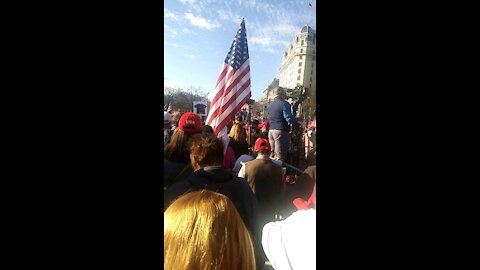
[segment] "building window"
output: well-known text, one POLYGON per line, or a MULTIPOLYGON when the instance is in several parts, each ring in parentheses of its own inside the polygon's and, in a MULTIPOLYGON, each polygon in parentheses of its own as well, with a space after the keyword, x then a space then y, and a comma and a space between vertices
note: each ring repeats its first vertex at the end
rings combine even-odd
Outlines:
POLYGON ((296 37, 296 41, 298 44, 299 39, 300 38, 296 37))
POLYGON ((301 75, 297 76, 297 81, 299 81, 301 77, 301 75))
POLYGON ((302 38, 301 42, 301 46, 305 45, 304 44, 304 40, 302 38))
POLYGON ((312 77, 310 77, 310 82, 312 82, 312 77))
POLYGON ((299 59, 302 59, 302 55, 301 56, 300 54, 299 59))
POLYGON ((298 69, 298 74, 302 73, 301 72, 301 68, 298 69))
POLYGON ((313 68, 314 67, 314 63, 312 63, 311 67, 313 68))
POLYGON ((311 75, 313 75, 313 68, 311 71, 311 75))
POLYGON ((315 60, 315 56, 312 56, 312 60, 315 60))
POLYGON ((301 48, 300 53, 303 53, 303 49, 302 50, 301 48))
MULTIPOLYGON (((299 62, 299 67, 303 66, 302 65, 302 62, 299 62)), ((313 67, 313 62, 312 65, 313 67)))

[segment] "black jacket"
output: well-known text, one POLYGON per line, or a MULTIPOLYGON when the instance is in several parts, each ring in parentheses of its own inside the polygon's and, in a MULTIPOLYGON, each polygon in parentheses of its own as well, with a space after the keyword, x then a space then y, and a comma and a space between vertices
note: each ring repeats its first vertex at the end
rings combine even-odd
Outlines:
POLYGON ((210 167, 214 169, 199 169, 183 181, 180 181, 172 185, 164 194, 164 212, 175 199, 184 194, 195 190, 206 189, 214 191, 227 196, 234 204, 248 229, 251 231, 256 227, 255 219, 258 214, 258 205, 254 194, 246 181, 242 179, 238 179, 234 174, 222 168, 216 168, 210 167))
POLYGON ((179 163, 164 159, 164 191, 165 193, 165 189, 169 188, 174 182, 178 182, 188 177, 189 176, 193 173, 193 169, 191 165, 183 163, 179 163))
POLYGON ((258 204, 254 194, 246 180, 240 179, 230 171, 219 167, 211 167, 207 168, 202 168, 196 171, 190 176, 184 180, 173 184, 164 194, 164 212, 174 200, 180 196, 189 192, 204 189, 211 190, 226 196, 232 201, 249 231, 251 232, 258 259, 262 257, 258 252, 264 253, 261 247, 261 227, 258 222, 259 222, 258 204))

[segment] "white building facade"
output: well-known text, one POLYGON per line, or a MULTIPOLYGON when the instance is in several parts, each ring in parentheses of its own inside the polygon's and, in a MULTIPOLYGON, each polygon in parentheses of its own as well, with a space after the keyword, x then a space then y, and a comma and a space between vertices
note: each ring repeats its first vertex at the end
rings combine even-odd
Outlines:
POLYGON ((288 47, 287 51, 284 52, 281 66, 279 70, 279 86, 281 87, 293 89, 297 86, 303 86, 312 91, 316 91, 316 31, 307 25, 302 28, 300 33, 295 36, 292 43, 288 47))

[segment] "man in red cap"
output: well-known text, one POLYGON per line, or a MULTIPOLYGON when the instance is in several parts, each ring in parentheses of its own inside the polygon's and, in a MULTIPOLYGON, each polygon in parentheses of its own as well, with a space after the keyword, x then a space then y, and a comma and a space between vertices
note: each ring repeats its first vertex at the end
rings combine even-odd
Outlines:
POLYGON ((255 141, 254 150, 257 154, 256 159, 245 163, 243 167, 240 170, 238 176, 246 180, 254 192, 258 202, 260 213, 262 217, 263 224, 274 220, 275 214, 278 214, 282 212, 282 205, 286 187, 281 166, 273 162, 270 158, 271 148, 268 140, 263 138, 259 138, 255 141))
POLYGON ((264 120, 261 124, 258 125, 259 128, 261 128, 259 137, 264 138, 268 140, 268 136, 269 124, 268 122, 264 120))

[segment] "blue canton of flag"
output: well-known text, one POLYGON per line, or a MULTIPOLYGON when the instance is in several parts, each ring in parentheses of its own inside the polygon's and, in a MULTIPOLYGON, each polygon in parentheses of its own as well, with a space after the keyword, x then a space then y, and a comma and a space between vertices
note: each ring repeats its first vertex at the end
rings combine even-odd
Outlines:
POLYGON ((247 39, 246 34, 245 23, 243 19, 242 22, 233 41, 229 51, 226 57, 224 62, 232 67, 236 70, 249 58, 249 54, 247 44, 247 39))

